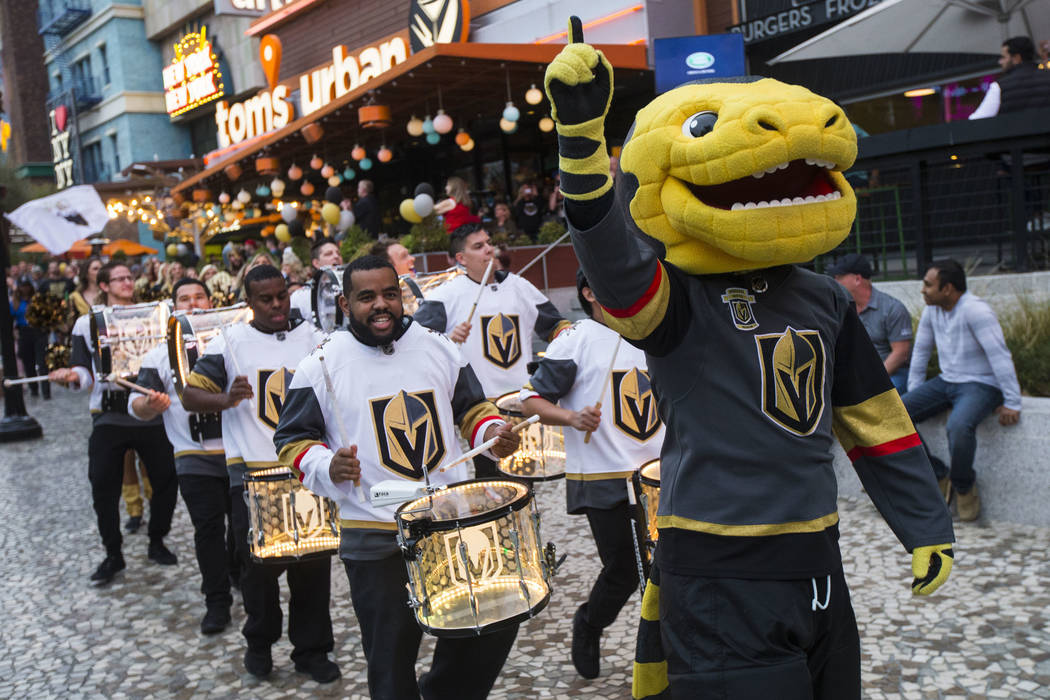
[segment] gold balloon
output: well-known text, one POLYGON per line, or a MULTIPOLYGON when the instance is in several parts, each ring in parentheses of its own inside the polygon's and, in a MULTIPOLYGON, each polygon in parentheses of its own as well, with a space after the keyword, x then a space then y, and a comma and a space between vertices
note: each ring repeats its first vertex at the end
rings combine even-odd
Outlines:
POLYGON ((276 226, 274 232, 275 237, 278 241, 288 243, 292 238, 289 228, 286 224, 282 223, 276 226))
POLYGON ((176 257, 178 253, 178 249, 176 244, 172 243, 166 247, 166 252, 168 257, 176 257))
POLYGON ((340 215, 340 210, 339 206, 331 202, 326 202, 323 206, 321 212, 321 216, 328 224, 335 225, 339 223, 340 215))
POLYGON ((414 200, 411 198, 407 198, 402 201, 399 207, 399 211, 403 219, 411 223, 418 223, 422 221, 422 218, 415 212, 414 205, 414 200))

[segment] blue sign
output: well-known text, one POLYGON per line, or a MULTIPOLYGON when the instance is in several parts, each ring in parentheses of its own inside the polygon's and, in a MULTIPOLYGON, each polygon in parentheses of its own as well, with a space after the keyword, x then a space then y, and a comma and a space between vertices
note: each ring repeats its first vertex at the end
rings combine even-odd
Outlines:
POLYGON ((682 84, 702 79, 735 77, 746 75, 746 68, 743 37, 738 33, 656 39, 652 42, 655 68, 655 85, 658 95, 682 84))

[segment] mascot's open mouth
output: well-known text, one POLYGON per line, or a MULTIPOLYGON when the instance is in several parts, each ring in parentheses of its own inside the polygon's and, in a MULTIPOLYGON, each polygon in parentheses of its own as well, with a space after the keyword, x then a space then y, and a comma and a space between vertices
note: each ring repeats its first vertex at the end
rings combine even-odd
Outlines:
POLYGON ((840 199, 842 195, 829 177, 828 170, 833 169, 835 164, 808 158, 783 163, 732 181, 715 185, 697 185, 686 183, 696 198, 706 205, 725 210, 739 210, 772 207, 800 205, 840 199))

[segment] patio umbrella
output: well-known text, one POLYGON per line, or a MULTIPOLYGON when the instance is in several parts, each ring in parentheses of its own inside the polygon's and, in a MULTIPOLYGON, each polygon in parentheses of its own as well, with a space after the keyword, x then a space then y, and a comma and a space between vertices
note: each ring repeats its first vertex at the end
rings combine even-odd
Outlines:
MULTIPOLYGON (((62 255, 74 258, 84 258, 90 256, 92 250, 91 245, 84 240, 78 240, 68 250, 61 254, 62 255)), ((39 243, 36 242, 20 247, 19 251, 25 253, 51 253, 44 246, 39 243)))
POLYGON ((770 60, 770 64, 789 61, 885 53, 980 53, 998 54, 1004 39, 1025 34, 1037 42, 1050 36, 1050 0, 883 0, 878 4, 846 20, 770 60))
POLYGON ((102 254, 108 256, 112 256, 118 251, 122 251, 128 256, 146 255, 158 253, 157 249, 146 246, 138 242, 126 239, 117 239, 103 246, 102 250, 102 254))

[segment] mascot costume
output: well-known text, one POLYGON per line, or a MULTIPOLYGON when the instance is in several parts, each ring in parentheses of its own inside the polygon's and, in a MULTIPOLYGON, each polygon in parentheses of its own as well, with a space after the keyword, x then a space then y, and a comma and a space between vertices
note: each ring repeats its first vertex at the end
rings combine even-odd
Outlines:
POLYGON ((613 70, 603 54, 583 42, 578 17, 570 20, 570 42, 547 68, 545 84, 558 132, 561 180, 574 248, 610 326, 645 353, 667 435, 662 451, 656 562, 643 599, 633 686, 635 697, 841 699, 861 697, 859 636, 842 568, 831 441, 839 439, 873 502, 912 558, 913 592, 928 595, 947 579, 953 560, 951 519, 918 436, 846 292, 833 280, 796 266, 834 248, 848 235, 857 201, 842 172, 854 163, 856 135, 839 106, 799 86, 753 78, 684 85, 657 97, 639 112, 623 146, 615 189, 610 174, 603 125, 612 98, 613 70))

